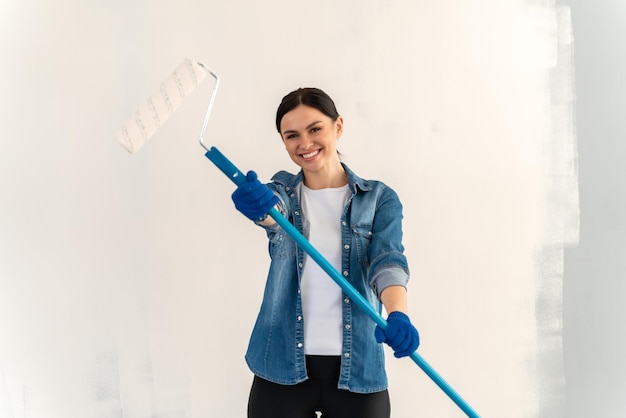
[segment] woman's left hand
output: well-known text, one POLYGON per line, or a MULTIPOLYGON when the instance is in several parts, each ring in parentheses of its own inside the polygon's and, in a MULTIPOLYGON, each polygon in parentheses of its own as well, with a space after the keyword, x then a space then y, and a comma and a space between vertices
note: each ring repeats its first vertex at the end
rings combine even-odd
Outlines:
POLYGON ((375 329, 375 335, 377 343, 387 343, 394 351, 394 357, 399 358, 411 355, 418 347, 420 342, 418 330, 412 325, 408 316, 400 311, 395 311, 390 313, 387 319, 388 326, 384 332, 378 325, 375 329))

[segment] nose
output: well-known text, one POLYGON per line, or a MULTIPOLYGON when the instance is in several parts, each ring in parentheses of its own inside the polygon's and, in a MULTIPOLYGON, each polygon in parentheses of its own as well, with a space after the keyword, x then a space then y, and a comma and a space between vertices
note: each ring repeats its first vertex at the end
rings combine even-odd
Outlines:
POLYGON ((311 138, 308 133, 305 133, 301 135, 300 140, 300 148, 304 149, 306 150, 310 148, 313 143, 312 139, 311 138))

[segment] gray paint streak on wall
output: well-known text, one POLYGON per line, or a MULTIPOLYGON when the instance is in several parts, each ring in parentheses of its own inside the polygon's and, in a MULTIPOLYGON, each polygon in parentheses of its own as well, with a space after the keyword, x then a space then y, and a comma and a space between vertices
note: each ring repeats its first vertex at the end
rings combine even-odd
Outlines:
POLYGON ((579 232, 579 201, 577 175, 577 153, 574 118, 574 99, 575 95, 573 58, 574 54, 574 41, 569 8, 561 6, 556 9, 556 29, 558 42, 555 66, 552 71, 550 84, 551 88, 550 141, 546 142, 547 151, 544 171, 550 180, 545 182, 547 188, 544 248, 537 260, 537 290, 536 310, 538 337, 540 343, 536 366, 538 373, 536 385, 538 389, 539 404, 543 406, 537 416, 548 418, 562 416, 566 402, 566 397, 562 348, 563 350, 562 291, 564 252, 565 246, 577 244, 579 232))
POLYGON ((567 418, 582 418, 586 417, 619 418, 626 416, 626 335, 624 323, 626 316, 626 171, 626 85, 624 76, 626 70, 626 5, 622 0, 570 0, 563 3, 570 4, 575 38, 576 114, 577 138, 579 153, 580 223, 580 244, 566 249, 564 279, 564 352, 567 387, 567 418))

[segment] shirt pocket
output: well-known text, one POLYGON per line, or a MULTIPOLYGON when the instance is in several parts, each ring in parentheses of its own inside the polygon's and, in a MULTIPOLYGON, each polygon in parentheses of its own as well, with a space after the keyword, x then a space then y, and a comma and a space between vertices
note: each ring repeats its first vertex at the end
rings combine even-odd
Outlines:
POLYGON ((352 230, 354 245, 356 246, 358 261, 362 263, 366 263, 369 259, 368 255, 369 249, 372 239, 372 224, 355 224, 357 225, 352 225, 351 230, 352 230))

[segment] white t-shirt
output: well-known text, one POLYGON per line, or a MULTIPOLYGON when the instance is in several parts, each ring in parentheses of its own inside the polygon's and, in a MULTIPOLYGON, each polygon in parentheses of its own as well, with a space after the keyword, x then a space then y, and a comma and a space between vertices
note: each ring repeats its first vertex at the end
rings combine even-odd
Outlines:
MULTIPOLYGON (((305 255, 301 287, 304 321, 305 354, 318 355, 342 355, 342 289, 318 265, 315 261, 305 255)), ((327 261, 337 270, 341 272, 341 217, 344 207, 349 196, 349 189, 348 185, 338 188, 331 188, 316 190, 310 189, 303 185, 301 200, 303 213, 309 224, 309 233, 308 240, 327 261)))

